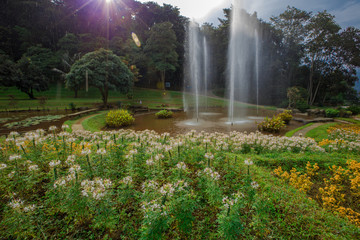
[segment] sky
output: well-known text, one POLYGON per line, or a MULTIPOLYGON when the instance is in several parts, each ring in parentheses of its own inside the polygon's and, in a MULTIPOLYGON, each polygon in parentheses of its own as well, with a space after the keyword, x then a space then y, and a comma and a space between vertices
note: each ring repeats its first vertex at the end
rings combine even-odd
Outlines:
MULTIPOLYGON (((335 20, 342 27, 354 26, 360 29, 360 0, 243 0, 244 8, 250 13, 257 12, 259 18, 268 21, 271 16, 276 16, 285 11, 287 6, 293 6, 302 10, 316 12, 326 10, 335 16, 335 20)), ((223 8, 229 8, 234 0, 151 0, 162 5, 163 3, 170 4, 179 8, 182 15, 194 19, 200 23, 210 22, 217 26, 218 23, 217 18, 223 18, 223 8)), ((147 2, 147 0, 140 0, 140 2, 147 2)))

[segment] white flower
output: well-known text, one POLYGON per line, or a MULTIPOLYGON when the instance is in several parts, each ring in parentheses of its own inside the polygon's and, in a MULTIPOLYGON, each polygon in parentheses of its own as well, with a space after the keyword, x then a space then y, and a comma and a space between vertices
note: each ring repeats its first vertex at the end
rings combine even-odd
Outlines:
POLYGON ((260 186, 259 185, 256 181, 252 181, 254 182, 251 182, 251 186, 255 189, 256 189, 260 186))
POLYGON ((24 208, 24 212, 29 212, 34 210, 36 206, 35 204, 31 204, 33 205, 29 205, 25 207, 24 208))
POLYGON ((12 207, 14 209, 22 207, 23 203, 23 201, 19 199, 14 199, 9 203, 10 207, 12 207))
POLYGON ((71 165, 75 162, 75 155, 70 155, 67 157, 66 164, 71 165))
POLYGON ((186 168, 186 164, 183 162, 179 162, 176 166, 178 169, 185 170, 186 168))
POLYGON ((39 165, 31 165, 28 167, 29 171, 37 171, 39 169, 38 166, 39 165))
POLYGON ((16 171, 13 171, 9 173, 8 176, 10 178, 12 178, 14 176, 15 172, 16 171))
POLYGON ((49 165, 51 167, 55 167, 61 164, 61 161, 59 160, 54 160, 50 162, 49 165))
POLYGON ((62 128, 62 130, 70 129, 69 128, 69 126, 65 124, 63 124, 61 128, 62 128))
POLYGON ((150 159, 146 160, 146 164, 149 166, 151 166, 155 164, 155 163, 151 157, 150 159))
POLYGON ((251 159, 247 159, 244 161, 245 165, 249 165, 247 166, 253 165, 253 161, 251 159))
POLYGON ((82 155, 90 155, 91 154, 91 150, 89 149, 83 149, 81 152, 82 155))
POLYGON ((208 159, 212 160, 214 157, 215 156, 211 153, 205 153, 205 158, 208 159))
POLYGON ((126 176, 128 177, 123 178, 121 182, 127 185, 130 185, 133 181, 131 176, 126 176))
POLYGON ((58 128, 55 126, 50 126, 49 129, 49 131, 54 131, 58 128))
POLYGON ((7 165, 3 163, 4 164, 0 164, 0 170, 4 169, 8 166, 7 165))
POLYGON ((12 161, 17 159, 21 159, 21 155, 12 155, 9 157, 9 161, 12 161))
POLYGON ((106 154, 106 150, 103 148, 101 148, 97 150, 97 154, 104 155, 106 154))

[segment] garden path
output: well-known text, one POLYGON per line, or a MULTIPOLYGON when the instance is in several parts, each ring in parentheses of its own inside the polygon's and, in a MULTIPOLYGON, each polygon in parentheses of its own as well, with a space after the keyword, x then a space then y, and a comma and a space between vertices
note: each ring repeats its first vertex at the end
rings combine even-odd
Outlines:
POLYGON ((94 116, 94 115, 98 115, 99 113, 95 114, 92 114, 81 118, 76 121, 72 126, 72 130, 74 131, 83 130, 81 131, 85 130, 82 125, 82 122, 87 119, 94 116))
POLYGON ((328 123, 315 123, 310 126, 300 130, 296 132, 293 136, 305 136, 307 132, 322 125, 326 124, 328 123))

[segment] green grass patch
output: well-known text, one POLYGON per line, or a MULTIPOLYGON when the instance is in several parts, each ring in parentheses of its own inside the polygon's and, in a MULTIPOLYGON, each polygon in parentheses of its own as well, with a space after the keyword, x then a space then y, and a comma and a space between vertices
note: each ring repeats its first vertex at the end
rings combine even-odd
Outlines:
POLYGON ((311 130, 307 132, 305 136, 308 137, 315 139, 315 141, 319 142, 320 141, 324 139, 327 139, 328 137, 327 129, 333 126, 338 125, 338 123, 327 123, 329 124, 325 124, 311 130))
POLYGON ((352 118, 339 118, 341 117, 337 118, 336 119, 344 121, 355 124, 360 124, 360 121, 352 118))
POLYGON ((105 118, 108 111, 104 111, 100 113, 86 119, 82 122, 82 125, 84 129, 88 131, 95 132, 99 131, 106 126, 106 123, 105 118))
POLYGON ((297 132, 308 127, 309 127, 315 123, 309 123, 300 127, 287 132, 285 135, 287 137, 291 137, 297 132))

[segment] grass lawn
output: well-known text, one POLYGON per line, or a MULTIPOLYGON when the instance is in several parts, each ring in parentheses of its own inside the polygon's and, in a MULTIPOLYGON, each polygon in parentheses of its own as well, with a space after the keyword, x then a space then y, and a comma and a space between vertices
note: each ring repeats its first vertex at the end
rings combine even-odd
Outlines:
POLYGON ((315 141, 319 142, 324 139, 326 139, 328 138, 328 134, 327 132, 328 128, 332 127, 333 126, 340 124, 338 123, 327 123, 329 124, 325 124, 311 130, 307 132, 305 136, 311 138, 315 139, 315 141))
POLYGON ((99 131, 104 127, 106 126, 106 120, 105 122, 106 116, 106 115, 108 112, 109 111, 104 111, 102 112, 84 120, 82 123, 83 128, 88 131, 95 132, 99 131))
POLYGON ((315 123, 309 123, 305 125, 300 127, 287 132, 285 135, 287 137, 291 137, 297 132, 314 124, 315 123))

